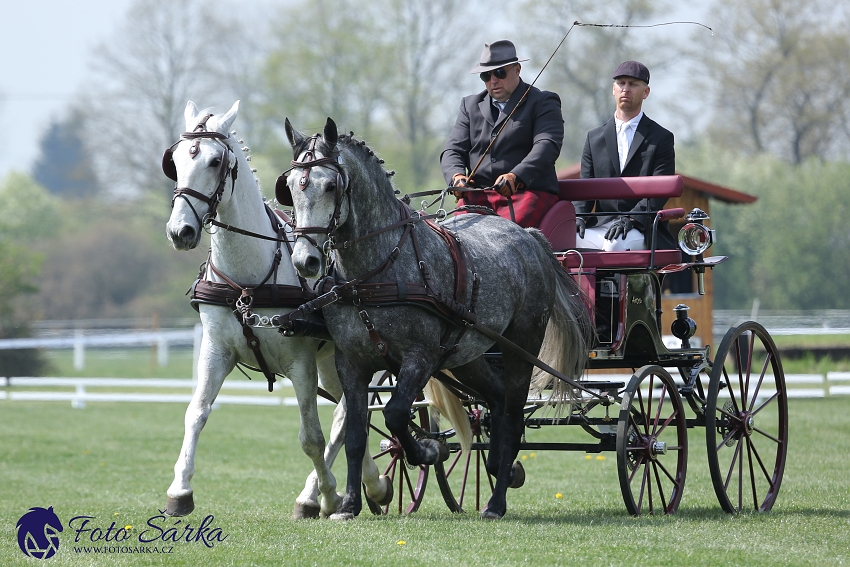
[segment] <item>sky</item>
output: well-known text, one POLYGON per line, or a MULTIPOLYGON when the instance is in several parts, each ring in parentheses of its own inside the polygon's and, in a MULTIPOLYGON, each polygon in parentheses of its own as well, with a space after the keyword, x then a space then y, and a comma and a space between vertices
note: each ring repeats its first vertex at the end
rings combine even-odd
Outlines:
MULTIPOLYGON (((0 26, 0 87, 0 128, 4 134, 0 138, 0 180, 14 169, 28 173, 38 154, 38 142, 53 119, 62 118, 64 111, 87 80, 92 51, 101 43, 108 40, 119 27, 133 0, 29 0, 17 2, 4 2, 0 26)), ((659 92, 676 90, 679 82, 684 81, 686 70, 673 67, 666 78, 653 74, 653 88, 659 92)), ((670 15, 670 20, 700 20, 703 16, 699 1, 676 2, 677 8, 670 15)), ((670 26, 662 29, 685 36, 693 26, 670 26)), ((663 109, 653 109, 653 117, 665 118, 663 109)))

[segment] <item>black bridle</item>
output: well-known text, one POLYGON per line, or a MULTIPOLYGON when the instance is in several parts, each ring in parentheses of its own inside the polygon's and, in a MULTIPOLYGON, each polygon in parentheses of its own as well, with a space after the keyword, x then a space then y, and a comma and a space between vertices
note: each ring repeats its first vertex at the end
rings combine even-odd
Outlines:
POLYGON ((231 191, 233 191, 237 174, 237 162, 231 170, 230 163, 233 151, 222 140, 228 139, 228 135, 213 131, 207 131, 206 122, 213 115, 208 113, 198 124, 193 132, 184 132, 178 141, 168 148, 163 155, 162 164, 163 173, 176 182, 171 203, 172 209, 178 197, 184 199, 197 219, 199 226, 203 227, 216 217, 218 207, 221 201, 228 176, 231 177, 231 191), (176 168, 173 160, 173 150, 182 142, 186 140, 193 140, 194 142, 189 152, 193 160, 199 153, 200 139, 211 139, 222 147, 221 161, 219 167, 218 177, 219 181, 215 192, 210 197, 188 187, 178 187, 177 182, 176 168), (188 197, 192 197, 208 204, 208 210, 202 219, 188 197))
POLYGON ((304 238, 312 245, 326 254, 336 247, 335 242, 336 232, 338 228, 342 203, 347 196, 350 200, 350 190, 349 179, 343 169, 341 155, 315 158, 316 146, 320 134, 315 134, 310 138, 307 148, 301 156, 301 160, 292 160, 290 169, 283 173, 279 178, 276 192, 280 201, 285 205, 292 205, 292 196, 287 183, 284 191, 282 180, 289 182, 285 177, 296 169, 301 169, 301 176, 299 180, 299 187, 303 192, 309 184, 311 169, 315 167, 323 167, 336 171, 334 210, 328 225, 324 227, 297 227, 297 220, 293 232, 297 238, 304 238), (324 250, 312 236, 308 236, 312 234, 323 234, 328 236, 324 250))

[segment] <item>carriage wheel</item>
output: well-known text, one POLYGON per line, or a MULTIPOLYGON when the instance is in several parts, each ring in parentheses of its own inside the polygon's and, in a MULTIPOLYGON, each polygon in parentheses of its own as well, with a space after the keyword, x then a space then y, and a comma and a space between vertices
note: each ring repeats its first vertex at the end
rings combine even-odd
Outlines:
MULTIPOLYGON (((469 507, 474 506, 475 511, 480 511, 492 494, 494 487, 494 479, 487 472, 485 467, 489 446, 489 435, 482 423, 486 410, 476 402, 467 406, 473 434, 472 441, 473 447, 467 454, 462 450, 459 444, 449 439, 450 458, 446 461, 435 463, 434 473, 445 503, 452 512, 463 513, 465 504, 469 507)), ((432 431, 436 431, 439 427, 432 421, 432 431)))
MULTIPOLYGON (((373 514, 380 515, 395 511, 400 514, 410 514, 418 509, 423 499, 428 475, 428 465, 411 466, 405 461, 403 449, 397 439, 387 431, 384 425, 383 415, 380 410, 370 410, 368 416, 369 438, 369 447, 380 472, 390 478, 394 486, 394 499, 389 504, 381 506, 367 498, 366 503, 373 514)), ((428 406, 423 405, 412 410, 411 420, 412 424, 426 430, 429 426, 428 406)), ((369 399, 369 406, 384 406, 391 397, 391 392, 371 392, 369 399)), ((377 386, 386 387, 395 385, 395 377, 389 372, 385 372, 378 381, 377 386)), ((417 398, 417 402, 425 401, 421 394, 417 398)))
POLYGON ((687 426, 682 401, 672 377, 663 367, 649 365, 641 368, 633 375, 624 393, 618 421, 616 446, 620 485, 626 508, 632 515, 664 513, 675 513, 681 500, 686 475, 687 457, 687 426))
POLYGON ((776 499, 784 471, 788 439, 788 413, 784 374, 775 345, 765 328, 756 322, 746 322, 727 331, 718 349, 711 374, 706 409, 706 438, 709 466, 715 491, 722 508, 731 514, 750 507, 758 512, 770 510, 776 499))

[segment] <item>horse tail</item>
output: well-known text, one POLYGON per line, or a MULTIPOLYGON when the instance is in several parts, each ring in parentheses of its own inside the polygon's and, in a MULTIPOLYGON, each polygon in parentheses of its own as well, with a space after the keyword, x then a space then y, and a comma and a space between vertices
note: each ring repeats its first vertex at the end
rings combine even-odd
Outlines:
POLYGON ((437 379, 431 378, 422 391, 431 406, 437 409, 439 413, 448 419, 455 431, 462 450, 466 456, 470 454, 472 439, 472 432, 468 413, 458 397, 453 394, 448 388, 437 379))
MULTIPOLYGON (((552 266, 556 285, 555 299, 538 358, 565 376, 578 380, 582 375, 586 366, 589 348, 592 344, 594 335, 589 310, 589 302, 577 283, 567 272, 555 257, 548 241, 539 230, 531 230, 527 231, 541 244, 552 266)), ((555 407, 556 416, 560 414, 564 405, 575 401, 578 393, 568 384, 545 371, 536 367, 532 377, 530 392, 539 396, 546 390, 552 389, 548 401, 555 407)))

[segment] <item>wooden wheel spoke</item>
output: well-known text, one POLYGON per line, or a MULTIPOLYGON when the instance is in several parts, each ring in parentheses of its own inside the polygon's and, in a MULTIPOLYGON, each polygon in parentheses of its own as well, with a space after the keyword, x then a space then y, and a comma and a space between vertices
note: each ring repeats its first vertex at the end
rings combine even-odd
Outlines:
POLYGON ((657 432, 655 428, 660 420, 661 410, 662 409, 667 392, 667 385, 662 383, 662 390, 658 400, 657 405, 655 417, 652 422, 653 426, 652 435, 657 436, 657 432))
POLYGON ((674 409, 673 413, 669 415, 659 429, 658 429, 653 433, 656 437, 666 430, 666 429, 678 415, 678 412, 674 409))
POLYGON ((678 485, 678 482, 674 476, 670 474, 670 473, 664 465, 659 461, 655 461, 655 463, 654 464, 658 466, 665 475, 674 485, 678 485))
POLYGON ((765 361, 760 374, 759 380, 753 393, 751 402, 749 406, 748 410, 752 412, 753 411, 753 407, 758 399, 758 394, 760 390, 762 384, 766 375, 767 369, 772 359, 772 355, 768 353, 765 359, 765 361))
POLYGON ((722 378, 725 384, 731 400, 733 404, 733 408, 736 413, 740 411, 735 392, 732 387, 732 384, 729 379, 725 366, 722 370, 722 378))
POLYGON ((636 462, 634 468, 628 478, 629 484, 631 484, 636 475, 638 471, 643 465, 645 460, 643 454, 639 454, 636 462))
MULTIPOLYGON (((753 448, 749 436, 746 440, 749 468, 751 487, 753 499, 754 509, 758 510, 759 506, 753 461, 753 448)), ((761 464, 759 458, 759 464, 761 464)))
POLYGON ((729 430, 727 434, 721 441, 719 445, 715 448, 717 453, 720 453, 723 447, 732 439, 736 432, 738 428, 734 428, 729 430))
POLYGON ((751 438, 747 438, 748 450, 751 450, 754 455, 759 466, 765 479, 772 490, 774 483, 774 481, 771 475, 766 468, 762 459, 751 438))
POLYGON ((779 392, 777 391, 760 405, 759 407, 752 411, 751 410, 751 415, 755 415, 761 411, 772 402, 779 397, 779 392))
MULTIPOLYGON (((642 509, 642 506, 644 494, 647 487, 647 482, 649 474, 649 467, 645 465, 641 467, 636 467, 636 469, 641 468, 643 469, 643 473, 641 477, 639 497, 637 504, 637 509, 638 511, 642 509)), ((650 510, 651 508, 651 497, 650 499, 650 510)))
MULTIPOLYGON (((643 416, 645 417, 648 413, 645 409, 644 405, 643 396, 639 387, 636 392, 639 404, 638 405, 640 411, 639 415, 643 416)), ((648 435, 648 428, 645 418, 642 424, 644 430, 644 434, 648 435)), ((639 425, 635 422, 635 427, 639 430, 639 425)), ((650 393, 651 395, 651 388, 650 393)))
MULTIPOLYGON (((653 475, 654 473, 657 489, 658 487, 658 494, 660 498, 662 503, 663 509, 666 513, 667 507, 667 502, 662 485, 660 475, 659 477, 658 470, 660 465, 657 461, 652 463, 653 475)), ((668 472, 662 471, 666 474, 668 472)))
POLYGON ((729 482, 730 482, 732 474, 734 471, 736 462, 738 458, 740 451, 741 445, 741 441, 742 440, 738 439, 733 454, 728 473, 725 480, 724 485, 725 489, 728 491, 729 482))

